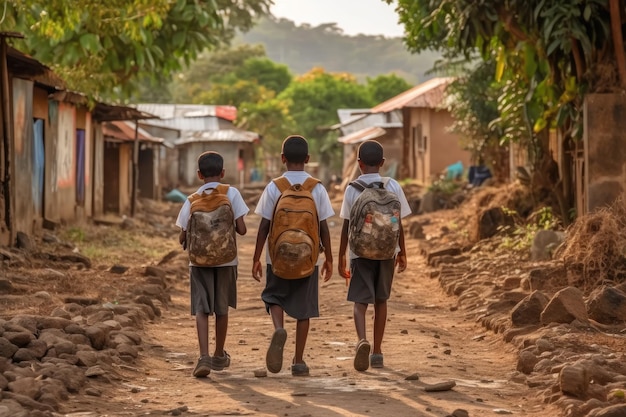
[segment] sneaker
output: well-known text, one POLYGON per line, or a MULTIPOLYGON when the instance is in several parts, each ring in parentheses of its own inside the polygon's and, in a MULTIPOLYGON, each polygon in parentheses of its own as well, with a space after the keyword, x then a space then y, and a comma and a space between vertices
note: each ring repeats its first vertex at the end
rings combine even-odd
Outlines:
POLYGON ((197 378, 203 378, 209 375, 211 371, 211 358, 209 355, 200 357, 196 366, 193 372, 193 376, 197 378))
POLYGON ((271 342, 266 355, 266 365, 268 370, 273 373, 277 373, 281 371, 283 359, 283 350, 286 340, 287 335, 285 329, 280 328, 275 330, 272 336, 271 342))
POLYGON ((381 353, 376 354, 376 353, 370 355, 370 366, 373 368, 383 368, 384 366, 383 358, 383 354, 381 353))
POLYGON ((358 343, 356 347, 356 351, 354 361, 354 369, 360 372, 366 371, 369 367, 369 356, 371 348, 370 343, 365 339, 361 339, 358 343))
POLYGON ((307 363, 301 362, 303 363, 295 363, 291 365, 291 370, 292 376, 309 376, 309 367, 305 364, 307 363))
POLYGON ((230 356, 225 350, 223 356, 213 356, 211 359, 211 369, 216 371, 220 371, 227 367, 229 367, 230 363, 230 356))

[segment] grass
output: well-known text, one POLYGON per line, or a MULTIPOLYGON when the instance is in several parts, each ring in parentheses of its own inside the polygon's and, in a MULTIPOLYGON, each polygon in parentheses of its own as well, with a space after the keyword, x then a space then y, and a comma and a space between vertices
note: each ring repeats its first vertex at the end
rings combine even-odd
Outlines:
POLYGON ((176 239, 169 239, 142 232, 138 227, 131 229, 125 229, 115 226, 88 226, 72 227, 62 234, 62 239, 72 242, 78 249, 80 253, 89 258, 95 264, 111 264, 137 262, 141 264, 159 261, 166 253, 178 247, 176 239))

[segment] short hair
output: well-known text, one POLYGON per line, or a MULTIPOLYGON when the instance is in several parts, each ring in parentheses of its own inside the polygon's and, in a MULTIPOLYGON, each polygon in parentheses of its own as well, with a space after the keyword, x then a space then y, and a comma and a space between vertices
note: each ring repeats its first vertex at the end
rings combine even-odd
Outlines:
POLYGON ((282 148, 282 153, 285 157, 288 162, 295 163, 304 163, 308 154, 308 144, 307 140, 303 137, 298 135, 290 135, 283 141, 282 148))
POLYGON ((214 151, 207 151, 198 156, 198 169, 203 177, 214 177, 220 175, 223 169, 223 157, 218 153, 214 151))
POLYGON ((367 166, 377 166, 381 164, 384 160, 383 153, 383 149, 382 145, 378 142, 374 140, 369 140, 364 142, 359 146, 358 153, 358 159, 363 162, 367 166))

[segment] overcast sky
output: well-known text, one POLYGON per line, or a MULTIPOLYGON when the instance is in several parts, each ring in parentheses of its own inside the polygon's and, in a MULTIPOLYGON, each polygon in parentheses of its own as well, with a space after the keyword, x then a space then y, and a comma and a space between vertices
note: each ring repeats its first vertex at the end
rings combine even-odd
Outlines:
POLYGON ((306 23, 316 26, 323 23, 336 23, 348 35, 364 34, 369 35, 383 35, 389 37, 399 37, 403 35, 403 28, 398 22, 398 17, 394 10, 395 4, 390 5, 382 0, 273 0, 274 4, 271 8, 273 16, 286 18, 298 24, 306 23))

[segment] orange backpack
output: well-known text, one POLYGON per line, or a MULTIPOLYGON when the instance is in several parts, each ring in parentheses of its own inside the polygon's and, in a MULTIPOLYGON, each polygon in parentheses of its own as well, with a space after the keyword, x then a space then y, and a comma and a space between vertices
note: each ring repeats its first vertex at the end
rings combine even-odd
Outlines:
POLYGON ((230 201, 227 196, 229 185, 220 184, 210 193, 195 193, 188 197, 191 204, 190 209, 190 216, 186 233, 187 246, 190 262, 197 266, 217 266, 234 260, 237 254, 236 238, 235 233, 234 215, 230 201))
POLYGON ((291 184, 287 178, 281 177, 274 180, 281 194, 275 206, 268 238, 268 250, 272 265, 272 271, 276 276, 286 279, 300 279, 311 275, 314 271, 321 248, 319 232, 319 219, 315 202, 312 196, 312 190, 321 181, 314 178, 307 178, 303 184, 291 184))

